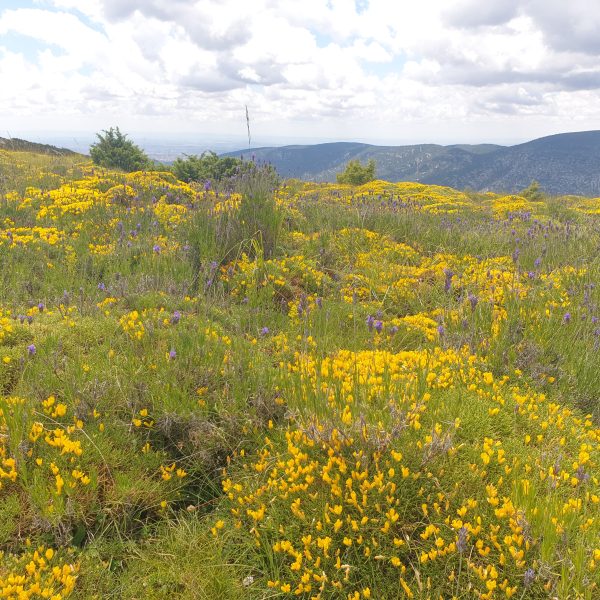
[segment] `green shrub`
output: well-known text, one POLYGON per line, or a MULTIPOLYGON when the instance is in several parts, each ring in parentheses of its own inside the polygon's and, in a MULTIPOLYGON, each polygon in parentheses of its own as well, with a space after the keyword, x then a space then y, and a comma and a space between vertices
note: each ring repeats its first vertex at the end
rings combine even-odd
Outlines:
POLYGON ((220 158, 217 154, 211 151, 208 151, 199 156, 195 155, 187 156, 185 159, 177 158, 174 163, 172 168, 173 172, 177 178, 185 182, 210 180, 211 181, 220 181, 232 177, 238 173, 242 167, 243 163, 240 159, 229 157, 220 158))
POLYGON ((129 172, 146 169, 151 165, 151 161, 144 151, 127 138, 126 134, 121 133, 118 127, 112 128, 103 131, 104 135, 100 133, 96 134, 98 141, 90 147, 90 154, 92 159, 95 164, 108 168, 117 168, 129 172))
POLYGON ((343 172, 337 174, 337 182, 342 184, 361 185, 369 182, 375 179, 375 171, 376 165, 373 159, 369 160, 367 164, 363 166, 359 160, 355 159, 348 162, 343 172))
POLYGON ((528 187, 519 192, 519 195, 531 201, 540 201, 544 199, 544 194, 540 187, 539 182, 533 180, 528 187))

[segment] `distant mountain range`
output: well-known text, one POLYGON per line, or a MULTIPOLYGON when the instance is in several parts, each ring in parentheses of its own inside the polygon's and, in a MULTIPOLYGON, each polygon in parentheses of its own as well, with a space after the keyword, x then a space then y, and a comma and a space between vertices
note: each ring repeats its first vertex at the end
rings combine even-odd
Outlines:
POLYGON ((547 193, 559 195, 572 194, 600 197, 600 130, 552 135, 514 146, 500 146, 491 144, 446 146, 431 144, 403 146, 380 146, 348 142, 257 148, 227 153, 222 156, 254 156, 256 160, 270 162, 282 176, 315 181, 333 181, 349 160, 357 159, 363 162, 375 159, 377 178, 392 181, 412 181, 449 186, 460 189, 470 188, 481 191, 491 191, 512 193, 524 189, 535 179, 547 193))

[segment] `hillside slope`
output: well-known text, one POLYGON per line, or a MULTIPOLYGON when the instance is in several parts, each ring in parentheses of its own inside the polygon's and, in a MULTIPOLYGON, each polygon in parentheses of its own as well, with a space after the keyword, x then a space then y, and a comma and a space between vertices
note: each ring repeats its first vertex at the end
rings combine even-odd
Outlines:
POLYGON ((17 138, 6 138, 0 137, 0 149, 3 150, 19 151, 24 152, 31 152, 39 154, 64 155, 76 155, 77 153, 72 150, 65 148, 60 148, 52 145, 33 142, 17 138))

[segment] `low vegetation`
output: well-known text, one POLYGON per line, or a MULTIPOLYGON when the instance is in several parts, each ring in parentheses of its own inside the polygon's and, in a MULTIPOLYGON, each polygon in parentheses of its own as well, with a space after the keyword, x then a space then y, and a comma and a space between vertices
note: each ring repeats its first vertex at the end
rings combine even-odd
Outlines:
POLYGON ((371 159, 366 165, 362 165, 358 159, 350 160, 343 171, 337 174, 337 182, 343 184, 358 185, 362 185, 374 180, 375 178, 375 161, 371 159))
POLYGON ((600 378, 596 375, 600 348, 599 232, 600 198, 546 198, 532 187, 523 195, 472 194, 415 183, 317 184, 278 180, 269 168, 253 165, 217 185, 179 180, 172 172, 111 170, 78 157, 52 157, 0 150, 0 387, 0 597, 12 598, 352 599, 424 598, 597 598, 600 592, 600 378))
POLYGON ((112 127, 100 133, 96 134, 98 141, 90 147, 90 155, 94 164, 107 168, 120 169, 129 172, 135 171, 147 168, 151 165, 151 161, 144 151, 132 141, 128 139, 128 136, 120 131, 119 127, 112 127))
POLYGON ((240 159, 229 157, 219 157, 215 152, 205 152, 201 156, 191 155, 184 158, 177 158, 174 162, 172 168, 173 172, 178 179, 185 182, 209 182, 222 181, 233 177, 238 174, 244 167, 244 162, 240 159))

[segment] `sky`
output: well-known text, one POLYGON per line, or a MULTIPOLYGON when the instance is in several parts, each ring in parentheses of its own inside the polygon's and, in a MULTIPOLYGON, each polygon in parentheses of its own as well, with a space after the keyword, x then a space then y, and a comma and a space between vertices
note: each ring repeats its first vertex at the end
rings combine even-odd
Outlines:
POLYGON ((234 139, 247 145, 245 105, 249 111, 252 145, 347 140, 389 144, 424 143, 516 143, 555 133, 600 128, 600 0, 591 0, 135 0, 0 0, 0 136, 86 136, 115 125, 131 135, 160 136, 170 139, 234 139))

